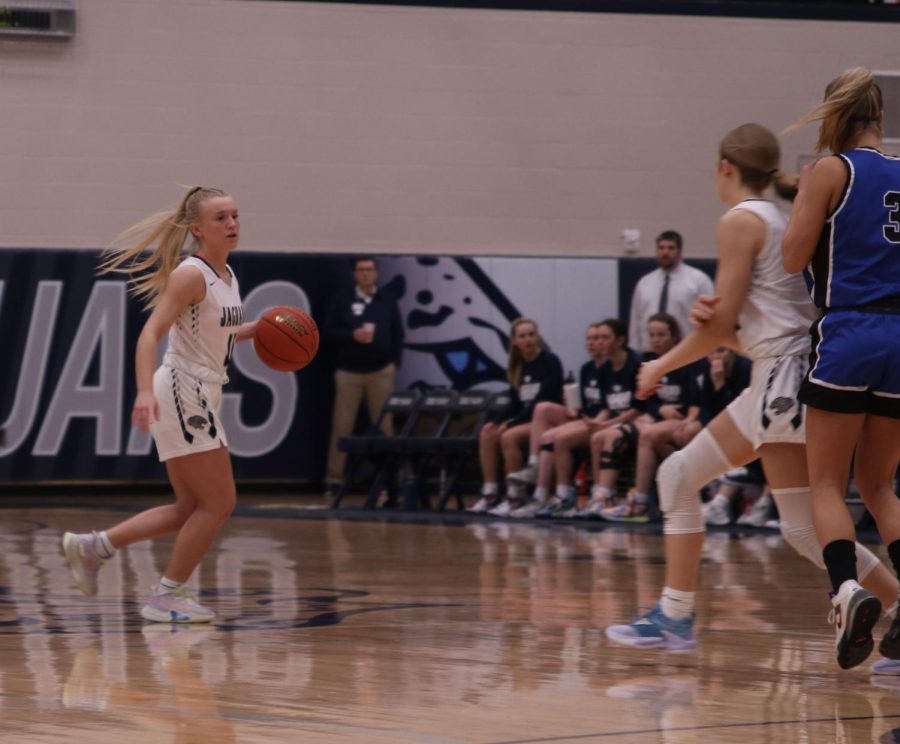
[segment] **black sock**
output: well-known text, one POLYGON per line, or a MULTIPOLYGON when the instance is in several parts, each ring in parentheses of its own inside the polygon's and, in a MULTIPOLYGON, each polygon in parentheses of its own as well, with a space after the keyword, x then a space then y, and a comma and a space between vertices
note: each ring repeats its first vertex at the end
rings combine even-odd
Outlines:
MULTIPOLYGON (((836 540, 827 544, 823 550, 823 558, 835 593, 837 593, 841 584, 848 580, 857 580, 856 558, 855 543, 850 540, 836 540)), ((900 546, 898 546, 898 557, 900 557, 900 546)))
POLYGON ((900 577, 900 540, 896 540, 889 544, 887 550, 896 574, 900 577))

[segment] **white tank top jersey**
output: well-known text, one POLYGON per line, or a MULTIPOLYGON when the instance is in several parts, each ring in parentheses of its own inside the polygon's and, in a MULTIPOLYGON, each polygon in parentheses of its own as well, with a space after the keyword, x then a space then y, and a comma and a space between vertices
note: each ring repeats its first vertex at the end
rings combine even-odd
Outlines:
POLYGON ((767 229, 765 243, 755 260, 747 296, 739 315, 737 337, 743 354, 752 359, 809 353, 811 345, 809 328, 819 314, 810 300, 806 285, 801 274, 790 275, 782 265, 781 246, 788 219, 779 207, 771 201, 760 199, 751 199, 740 202, 729 211, 744 210, 754 213, 764 221, 767 229))
POLYGON ((164 364, 206 382, 224 384, 228 381, 227 370, 234 343, 234 334, 243 321, 243 312, 237 280, 230 268, 226 266, 231 278, 231 286, 220 277, 212 267, 201 258, 192 256, 183 260, 174 271, 184 271, 191 267, 202 272, 206 286, 206 294, 199 303, 189 306, 176 320, 169 331, 167 349, 163 360, 164 364))

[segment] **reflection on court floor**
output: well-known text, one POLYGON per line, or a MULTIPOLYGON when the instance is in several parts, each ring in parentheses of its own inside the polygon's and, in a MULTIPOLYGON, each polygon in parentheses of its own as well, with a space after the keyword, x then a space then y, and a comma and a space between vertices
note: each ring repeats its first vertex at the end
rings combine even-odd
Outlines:
POLYGON ((777 535, 708 535, 698 607, 698 653, 661 655, 609 645, 603 627, 629 619, 638 606, 655 603, 663 573, 661 537, 647 533, 477 521, 462 526, 239 517, 232 520, 192 583, 220 617, 215 626, 145 626, 138 613, 169 552, 167 541, 129 547, 103 569, 97 598, 85 598, 73 587, 58 544, 62 531, 102 527, 119 517, 100 510, 4 509, 0 535, 0 696, 5 741, 173 742, 442 742, 748 742, 891 741, 900 727, 900 677, 873 676, 867 666, 845 673, 834 663, 825 578, 794 554, 777 535))

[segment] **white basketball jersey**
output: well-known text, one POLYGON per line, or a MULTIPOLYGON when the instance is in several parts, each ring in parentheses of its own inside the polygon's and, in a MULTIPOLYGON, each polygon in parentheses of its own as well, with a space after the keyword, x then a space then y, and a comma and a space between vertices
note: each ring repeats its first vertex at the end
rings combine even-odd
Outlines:
POLYGON ((176 320, 168 333, 168 346, 162 363, 205 381, 223 384, 227 382, 227 368, 234 342, 234 334, 243 321, 243 312, 237 280, 230 268, 226 267, 232 280, 230 285, 220 277, 210 265, 200 258, 193 256, 183 260, 174 271, 190 270, 184 267, 193 267, 202 273, 206 284, 206 294, 199 303, 189 306, 176 320))
POLYGON ((746 210, 759 216, 765 222, 767 230, 765 243, 754 262, 748 294, 740 313, 737 336, 743 354, 752 359, 809 353, 810 348, 809 327, 819 314, 811 301, 801 274, 790 275, 782 265, 781 246, 788 219, 773 202, 761 199, 749 199, 738 204, 731 210, 746 210))

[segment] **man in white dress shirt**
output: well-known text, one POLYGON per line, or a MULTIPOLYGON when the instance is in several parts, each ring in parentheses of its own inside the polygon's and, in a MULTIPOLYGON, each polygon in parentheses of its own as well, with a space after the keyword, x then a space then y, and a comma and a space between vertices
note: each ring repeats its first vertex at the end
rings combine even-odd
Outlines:
POLYGON ((674 230, 666 230, 656 238, 656 257, 658 268, 642 277, 635 287, 632 298, 629 325, 629 345, 637 352, 651 351, 647 327, 648 319, 655 313, 664 312, 673 316, 678 322, 683 334, 687 334, 691 329, 689 323, 689 311, 698 294, 713 295, 713 282, 707 274, 682 262, 682 236, 674 230))

